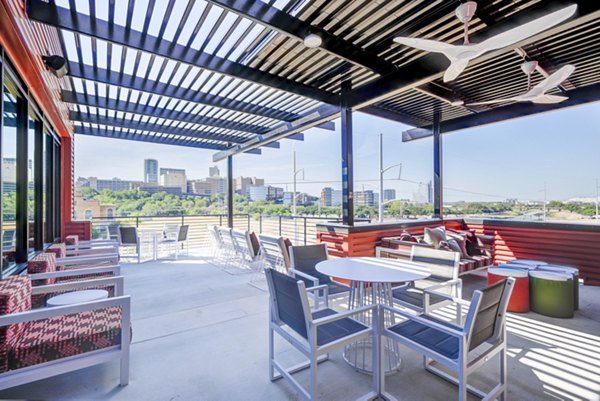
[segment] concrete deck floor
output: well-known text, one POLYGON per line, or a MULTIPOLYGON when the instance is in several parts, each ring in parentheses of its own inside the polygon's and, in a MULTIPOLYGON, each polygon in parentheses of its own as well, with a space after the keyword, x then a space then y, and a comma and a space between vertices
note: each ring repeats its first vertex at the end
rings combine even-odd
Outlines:
MULTIPOLYGON (((295 400, 300 398, 285 381, 269 382, 267 373, 267 293, 248 284, 248 275, 234 276, 221 271, 207 257, 190 257, 177 261, 165 261, 123 265, 123 273, 126 278, 126 292, 132 296, 133 340, 131 351, 131 381, 127 387, 118 387, 118 362, 111 362, 0 392, 0 399, 124 400, 295 400)), ((600 399, 600 287, 581 287, 581 308, 574 319, 566 320, 547 318, 534 313, 509 315, 509 400, 600 399)), ((456 398, 456 387, 422 370, 421 357, 407 348, 401 348, 403 363, 400 371, 387 377, 387 390, 401 400, 450 400, 456 398)), ((355 371, 343 361, 340 351, 319 367, 320 398, 324 400, 346 400, 355 399, 369 390, 371 378, 355 371)), ((472 376, 471 383, 490 389, 499 365, 493 361, 472 376)), ((292 365, 301 360, 298 354, 280 340, 276 346, 278 357, 292 365)), ((468 293, 485 282, 482 278, 470 276, 465 280, 468 293)), ((305 372, 296 374, 307 384, 308 377, 305 372)))

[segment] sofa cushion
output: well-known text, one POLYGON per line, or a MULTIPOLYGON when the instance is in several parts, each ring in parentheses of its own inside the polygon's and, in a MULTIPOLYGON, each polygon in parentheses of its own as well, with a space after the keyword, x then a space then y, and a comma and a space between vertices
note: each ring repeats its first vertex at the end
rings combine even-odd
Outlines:
POLYGON ((79 243, 79 236, 77 235, 69 235, 65 237, 65 244, 68 245, 78 245, 79 243))
POLYGON ((424 230, 424 235, 423 240, 428 244, 432 245, 434 249, 439 249, 441 241, 447 241, 446 231, 444 226, 440 226, 432 229, 427 227, 424 230))
POLYGON ((121 330, 121 309, 117 307, 103 309, 56 317, 26 323, 20 336, 9 343, 8 352, 8 366, 9 370, 17 369, 100 349, 120 344, 121 330))
POLYGON ((260 244, 257 236, 254 232, 250 232, 249 235, 250 240, 253 254, 252 256, 258 256, 260 252, 260 244))
MULTIPOLYGON (((35 256, 32 260, 28 262, 27 269, 28 274, 56 272, 56 255, 53 253, 48 253, 44 252, 35 256)), ((31 284, 35 286, 38 285, 47 285, 55 283, 55 279, 49 278, 51 279, 36 280, 31 284)))
MULTIPOLYGON (((0 315, 4 315, 27 311, 31 309, 31 280, 26 276, 13 276, 0 281, 0 315)), ((0 327, 0 373, 8 370, 7 357, 8 343, 21 336, 24 324, 16 324, 14 325, 0 327)))
POLYGON ((477 247, 477 239, 475 230, 463 230, 449 229, 450 232, 460 235, 464 237, 466 241, 466 251, 468 256, 477 255, 480 253, 477 247))
POLYGON ((54 253, 56 256, 56 258, 62 258, 66 257, 66 245, 63 243, 59 243, 57 244, 52 244, 47 250, 48 253, 54 253))
POLYGON ((450 243, 450 241, 454 241, 456 244, 457 248, 455 247, 451 250, 453 250, 460 253, 462 258, 463 257, 468 257, 469 255, 466 244, 467 244, 467 241, 464 235, 454 234, 449 233, 447 234, 448 238, 448 243, 450 243))

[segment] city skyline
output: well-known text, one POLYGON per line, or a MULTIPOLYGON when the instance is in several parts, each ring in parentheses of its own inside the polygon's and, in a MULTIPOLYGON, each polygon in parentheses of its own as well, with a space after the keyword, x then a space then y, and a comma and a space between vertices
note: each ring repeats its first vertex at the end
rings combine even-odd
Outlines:
MULTIPOLYGON (((600 136, 584 138, 586 127, 598 126, 600 119, 600 107, 597 103, 476 128, 444 136, 444 162, 445 200, 451 202, 463 200, 500 201, 513 198, 528 201, 543 201, 546 183, 546 199, 563 200, 595 196, 596 177, 600 174, 600 159, 597 151, 600 147, 600 136)), ((403 163, 401 181, 397 181, 398 170, 392 169, 386 173, 385 189, 396 189, 397 198, 413 198, 415 192, 427 196, 427 183, 432 179, 432 161, 431 138, 402 144, 401 134, 408 126, 356 113, 354 141, 355 155, 355 191, 368 190, 378 191, 378 133, 384 133, 384 166, 403 163)), ((329 132, 314 128, 305 132, 305 141, 282 140, 280 149, 263 149, 263 155, 239 155, 234 158, 234 176, 264 176, 265 185, 281 186, 291 192, 292 176, 292 153, 296 151, 299 168, 305 169, 305 180, 297 180, 297 191, 318 194, 323 187, 341 188, 341 176, 338 123, 337 132, 329 132)), ((136 143, 135 147, 127 146, 131 142, 79 136, 76 142, 76 176, 97 175, 113 176, 120 173, 123 179, 140 179, 142 160, 149 158, 159 159, 162 165, 174 165, 186 169, 189 177, 204 177, 212 164, 213 151, 192 149, 162 145, 136 143), (97 149, 105 149, 113 163, 90 163, 82 161, 108 157, 97 149)), ((226 175, 225 162, 217 163, 222 175, 226 175)))

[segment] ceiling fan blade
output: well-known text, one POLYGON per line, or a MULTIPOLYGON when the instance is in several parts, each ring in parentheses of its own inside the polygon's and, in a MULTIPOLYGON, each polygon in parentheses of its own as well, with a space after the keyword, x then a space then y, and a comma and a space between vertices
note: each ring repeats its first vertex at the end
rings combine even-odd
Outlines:
POLYGON ((562 67, 547 77, 532 88, 526 95, 533 96, 537 96, 542 95, 546 92, 558 86, 570 76, 575 70, 575 66, 569 64, 562 67))
POLYGON ((535 35, 560 23, 572 16, 578 7, 574 4, 519 26, 508 30, 500 34, 494 36, 476 45, 480 49, 484 51, 490 51, 503 48, 535 35))
POLYGON ((563 101, 568 99, 569 98, 565 96, 555 95, 542 95, 532 100, 533 103, 540 104, 550 104, 559 103, 563 101))
POLYGON ((471 106, 486 105, 502 103, 515 102, 520 101, 516 98, 507 98, 503 99, 499 99, 487 101, 470 103, 464 105, 467 106, 471 106))
POLYGON ((413 38, 405 37, 397 37, 393 38, 394 42, 425 51, 430 52, 434 52, 441 53, 447 56, 447 52, 454 48, 454 45, 448 44, 443 42, 426 39, 413 38))
POLYGON ((444 82, 448 82, 452 81, 458 77, 464 70, 468 65, 469 61, 467 58, 462 60, 453 60, 450 65, 446 70, 443 79, 444 82))

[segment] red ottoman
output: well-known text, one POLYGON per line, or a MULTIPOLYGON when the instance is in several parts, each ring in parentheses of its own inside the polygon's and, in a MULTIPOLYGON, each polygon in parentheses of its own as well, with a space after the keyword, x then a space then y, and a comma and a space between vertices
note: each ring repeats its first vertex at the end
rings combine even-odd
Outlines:
POLYGON ((501 268, 489 268, 488 271, 487 281, 489 285, 508 277, 512 277, 515 279, 515 283, 510 300, 509 299, 508 310, 510 312, 516 312, 520 313, 529 311, 529 276, 528 271, 511 268, 501 268))

